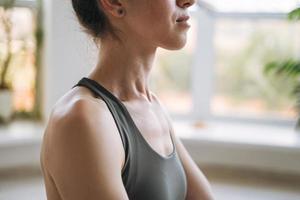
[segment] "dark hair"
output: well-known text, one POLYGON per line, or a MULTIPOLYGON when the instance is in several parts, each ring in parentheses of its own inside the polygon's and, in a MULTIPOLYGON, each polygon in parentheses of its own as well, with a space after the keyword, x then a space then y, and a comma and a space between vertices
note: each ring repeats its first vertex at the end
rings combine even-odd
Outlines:
POLYGON ((85 32, 92 36, 94 40, 94 41, 98 41, 100 39, 105 37, 109 34, 114 37, 116 38, 115 30, 113 28, 107 17, 103 11, 100 4, 97 0, 72 0, 72 5, 78 19, 80 23, 83 27, 85 32))

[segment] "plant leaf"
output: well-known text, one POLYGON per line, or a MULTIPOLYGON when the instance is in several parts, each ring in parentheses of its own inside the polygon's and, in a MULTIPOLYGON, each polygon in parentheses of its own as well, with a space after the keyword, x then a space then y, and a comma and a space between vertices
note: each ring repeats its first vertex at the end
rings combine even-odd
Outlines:
POLYGON ((300 20, 300 7, 298 8, 297 8, 291 11, 288 15, 288 19, 291 20, 300 20))
POLYGON ((265 67, 264 68, 264 73, 266 74, 271 72, 272 71, 277 75, 286 75, 290 77, 295 77, 300 75, 300 61, 292 59, 288 59, 281 62, 273 62, 267 63, 265 67))

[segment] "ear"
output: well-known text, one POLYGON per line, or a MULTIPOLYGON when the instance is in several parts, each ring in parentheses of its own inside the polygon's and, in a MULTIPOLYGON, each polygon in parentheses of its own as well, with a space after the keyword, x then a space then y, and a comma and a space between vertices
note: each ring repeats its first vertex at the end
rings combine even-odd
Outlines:
POLYGON ((122 0, 98 0, 104 11, 105 11, 109 14, 115 17, 122 17, 122 14, 118 11, 123 10, 123 14, 124 13, 125 9, 121 1, 122 0))

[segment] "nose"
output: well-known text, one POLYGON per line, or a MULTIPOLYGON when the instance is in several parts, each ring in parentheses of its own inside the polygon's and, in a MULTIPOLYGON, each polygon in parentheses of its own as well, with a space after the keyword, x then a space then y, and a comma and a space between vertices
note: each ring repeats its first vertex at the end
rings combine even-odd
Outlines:
POLYGON ((187 8, 191 6, 195 3, 195 0, 177 0, 177 5, 182 8, 187 8))

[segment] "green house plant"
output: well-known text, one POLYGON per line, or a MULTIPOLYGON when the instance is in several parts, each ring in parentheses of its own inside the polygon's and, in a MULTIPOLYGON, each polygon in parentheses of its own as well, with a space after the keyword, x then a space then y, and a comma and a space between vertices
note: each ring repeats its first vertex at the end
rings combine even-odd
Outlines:
POLYGON ((12 49, 12 33, 11 10, 10 10, 14 5, 15 1, 13 0, 3 0, 0 4, 0 21, 2 28, 3 26, 4 37, 4 41, 3 42, 5 46, 6 51, 1 55, 0 56, 0 71, 1 69, 0 78, 0 123, 8 123, 11 117, 12 113, 12 88, 11 84, 7 81, 7 73, 13 56, 12 49))
MULTIPOLYGON (((288 78, 290 78, 294 80, 297 80, 297 85, 293 88, 292 93, 297 99, 297 101, 295 107, 297 111, 299 114, 299 116, 296 123, 295 130, 300 131, 300 58, 294 59, 290 58, 282 61, 274 61, 266 64, 264 68, 264 73, 269 75, 270 71, 279 76, 284 76, 288 78)), ((291 20, 296 20, 300 21, 300 7, 291 11, 288 15, 288 19, 291 20)))

